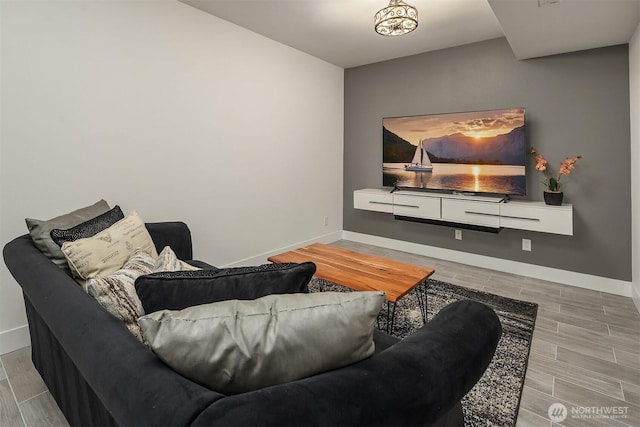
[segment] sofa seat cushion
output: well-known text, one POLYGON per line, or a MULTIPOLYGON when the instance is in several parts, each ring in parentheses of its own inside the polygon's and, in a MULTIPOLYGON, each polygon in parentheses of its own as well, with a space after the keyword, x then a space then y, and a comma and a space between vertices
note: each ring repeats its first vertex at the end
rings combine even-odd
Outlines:
POLYGON ((180 311, 163 310, 140 317, 139 322, 144 336, 158 357, 182 375, 221 393, 236 394, 288 382, 354 363, 374 354, 373 334, 375 321, 385 299, 384 292, 323 293, 270 295, 254 300, 231 300, 190 307, 180 311))
POLYGON ((146 313, 167 309, 172 310, 179 310, 195 305, 217 302, 231 299, 250 300, 273 294, 308 293, 308 284, 316 270, 315 264, 307 262, 299 264, 269 264, 253 267, 244 267, 195 271, 183 271, 151 274, 142 276, 136 280, 135 287, 146 313))

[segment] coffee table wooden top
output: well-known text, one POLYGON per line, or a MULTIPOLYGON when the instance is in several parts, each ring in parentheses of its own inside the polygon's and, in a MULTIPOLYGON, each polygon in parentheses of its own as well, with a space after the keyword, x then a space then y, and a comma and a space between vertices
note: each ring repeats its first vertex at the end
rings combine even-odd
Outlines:
POLYGON ((352 251, 324 244, 317 243, 311 245, 269 257, 268 260, 275 263, 298 263, 310 261, 315 263, 317 268, 315 276, 325 280, 357 290, 364 291, 384 291, 388 301, 395 302, 410 291, 417 285, 434 273, 434 269, 404 263, 381 257, 352 251))

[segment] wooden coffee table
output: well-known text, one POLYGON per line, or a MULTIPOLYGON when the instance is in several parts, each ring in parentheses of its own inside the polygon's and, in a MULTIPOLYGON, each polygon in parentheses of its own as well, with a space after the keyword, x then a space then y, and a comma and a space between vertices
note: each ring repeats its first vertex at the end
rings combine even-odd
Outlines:
MULTIPOLYGON (((433 269, 400 262, 382 257, 356 252, 324 244, 318 243, 269 257, 268 260, 275 263, 298 263, 310 261, 316 264, 316 277, 359 291, 385 291, 387 300, 387 333, 392 331, 395 314, 395 306, 398 301, 434 273, 433 269), (389 313, 391 304, 392 309, 389 313)), ((423 319, 426 323, 426 293, 421 292, 416 289, 415 293, 423 319)))

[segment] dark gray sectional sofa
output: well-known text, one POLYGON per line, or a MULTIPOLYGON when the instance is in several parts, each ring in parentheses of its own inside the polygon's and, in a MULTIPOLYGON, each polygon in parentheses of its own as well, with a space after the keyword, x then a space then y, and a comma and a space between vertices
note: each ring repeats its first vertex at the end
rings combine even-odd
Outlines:
MULTIPOLYGON (((495 313, 484 305, 468 301, 452 304, 416 333, 402 341, 375 331, 376 355, 355 364, 293 382, 233 396, 225 396, 186 379, 168 367, 130 333, 121 321, 111 315, 81 289, 75 281, 34 247, 29 236, 24 235, 8 243, 4 249, 5 263, 23 290, 31 337, 33 362, 71 426, 205 426, 365 426, 462 425, 461 399, 479 379, 491 360, 501 333, 501 325, 495 313)), ((174 222, 146 224, 159 252, 165 246, 171 246, 180 259, 192 260, 191 234, 185 223, 174 222)), ((206 268, 207 264, 200 262, 191 263, 206 268)))

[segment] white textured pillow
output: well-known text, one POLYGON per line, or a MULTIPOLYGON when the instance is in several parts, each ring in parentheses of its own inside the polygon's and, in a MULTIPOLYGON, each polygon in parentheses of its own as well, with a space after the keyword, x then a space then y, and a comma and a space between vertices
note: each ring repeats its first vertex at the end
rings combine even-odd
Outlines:
POLYGON ((86 279, 107 276, 121 268, 125 263, 137 250, 141 249, 156 259, 158 255, 154 243, 143 222, 135 210, 132 213, 112 226, 89 238, 84 238, 71 242, 65 242, 61 248, 75 277, 86 280, 86 279))
POLYGON ((87 284, 87 293, 98 301, 100 305, 117 318, 123 321, 131 333, 144 343, 144 340, 137 319, 145 313, 136 292, 134 284, 136 279, 142 275, 151 273, 157 260, 144 251, 137 251, 124 265, 122 269, 118 270, 106 277, 88 279, 87 284))
POLYGON ((185 271, 189 271, 202 270, 199 268, 191 265, 179 259, 175 253, 170 246, 165 246, 158 256, 154 268, 152 272, 162 272, 185 271))
POLYGON ((374 351, 373 332, 375 321, 385 299, 384 292, 324 292, 308 294, 289 294, 271 295, 254 300, 232 300, 190 307, 180 311, 163 310, 140 317, 139 323, 144 336, 158 357, 179 373, 216 391, 228 394, 240 393, 295 380, 357 362, 372 355, 374 351))

